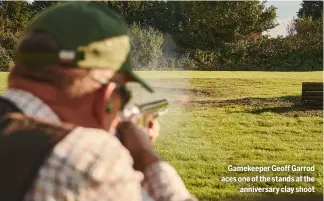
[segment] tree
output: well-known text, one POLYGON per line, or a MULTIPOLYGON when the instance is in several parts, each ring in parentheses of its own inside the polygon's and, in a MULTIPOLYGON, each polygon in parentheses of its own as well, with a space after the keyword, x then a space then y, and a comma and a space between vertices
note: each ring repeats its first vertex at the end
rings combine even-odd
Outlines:
POLYGON ((297 14, 297 15, 299 18, 303 18, 312 17, 314 21, 315 20, 322 19, 323 17, 323 1, 303 1, 301 5, 302 6, 299 10, 297 14))
POLYGON ((289 35, 293 35, 297 34, 298 36, 303 38, 307 37, 311 37, 312 38, 317 37, 321 40, 322 40, 323 30, 323 1, 302 1, 304 2, 300 5, 303 6, 299 9, 298 14, 298 18, 293 20, 289 25, 287 30, 288 30, 289 35))
POLYGON ((0 46, 0 72, 5 72, 9 70, 13 65, 13 61, 12 59, 6 51, 5 49, 0 46))
POLYGON ((175 1, 169 1, 167 2, 163 1, 159 1, 155 2, 149 1, 151 2, 142 2, 142 4, 141 4, 143 8, 140 14, 141 14, 142 18, 137 21, 138 22, 145 26, 155 27, 157 29, 163 32, 172 33, 178 32, 181 28, 181 24, 183 24, 184 17, 183 8, 181 4, 181 2, 175 1))
POLYGON ((31 9, 34 16, 35 15, 39 13, 43 10, 50 7, 64 2, 60 1, 43 1, 35 0, 37 1, 33 1, 31 5, 31 9))
POLYGON ((3 32, 9 31, 13 33, 17 33, 21 31, 27 24, 31 16, 30 8, 30 4, 28 2, 24 1, 0 1, 0 20, 1 18, 0 24, 1 28, 0 30, 3 32))
POLYGON ((250 37, 252 33, 258 34, 264 31, 275 27, 276 9, 273 7, 265 8, 265 2, 251 1, 253 2, 196 2, 162 1, 120 2, 112 1, 114 2, 100 2, 117 10, 120 14, 124 16, 128 24, 138 23, 143 27, 153 27, 165 33, 170 33, 181 47, 188 48, 212 49, 216 46, 227 41, 231 41, 245 37, 250 37))
POLYGON ((91 3, 102 4, 106 5, 112 8, 122 15, 126 20, 128 25, 139 24, 143 27, 153 27, 163 32, 167 32, 169 33, 178 30, 178 25, 179 25, 183 15, 182 11, 181 2, 172 1, 168 2, 164 1, 120 1, 122 2, 114 1, 97 1, 91 3))
POLYGON ((144 9, 144 5, 146 2, 126 1, 94 1, 89 3, 105 5, 113 9, 118 13, 123 16, 129 25, 133 24, 135 21, 135 23, 143 21, 145 19, 145 15, 142 13, 146 11, 144 9))
POLYGON ((276 9, 272 6, 268 8, 265 7, 265 2, 251 1, 243 1, 239 2, 231 1, 222 1, 204 2, 194 1, 192 2, 182 2, 185 18, 182 32, 176 37, 182 45, 188 48, 213 49, 222 44, 229 41, 233 41, 244 38, 249 37, 252 32, 259 33, 275 27, 276 9))
POLYGON ((0 1, 0 47, 5 49, 1 52, 6 52, 11 57, 13 57, 13 52, 14 46, 16 42, 22 33, 28 22, 32 14, 30 10, 30 3, 23 1, 0 1))
POLYGON ((293 20, 289 26, 288 29, 289 36, 287 38, 294 46, 295 52, 295 56, 296 54, 300 55, 301 61, 308 61, 304 62, 303 66, 311 69, 312 70, 318 70, 322 69, 323 63, 323 20, 322 16, 323 2, 317 1, 318 2, 303 1, 302 6, 298 13, 298 18, 293 20))

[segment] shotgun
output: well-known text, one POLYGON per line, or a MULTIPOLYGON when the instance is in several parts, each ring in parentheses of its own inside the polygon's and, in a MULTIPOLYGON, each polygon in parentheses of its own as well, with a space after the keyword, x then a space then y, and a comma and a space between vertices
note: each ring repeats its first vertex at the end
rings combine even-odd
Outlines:
POLYGON ((158 100, 142 104, 136 104, 129 107, 126 107, 120 114, 120 118, 123 119, 130 119, 130 118, 135 120, 137 126, 141 128, 147 128, 149 124, 150 120, 154 119, 167 113, 167 108, 169 104, 167 100, 165 99, 160 99, 162 100, 158 100))

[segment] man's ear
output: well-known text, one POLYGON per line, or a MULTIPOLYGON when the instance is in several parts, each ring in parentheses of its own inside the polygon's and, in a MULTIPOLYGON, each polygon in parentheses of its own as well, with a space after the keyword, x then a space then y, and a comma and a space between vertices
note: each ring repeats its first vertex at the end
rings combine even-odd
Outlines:
POLYGON ((111 98, 111 96, 115 88, 115 85, 112 83, 108 83, 110 84, 105 85, 98 91, 95 99, 94 108, 95 115, 100 124, 103 125, 104 118, 104 114, 106 113, 107 104, 108 104, 111 98))

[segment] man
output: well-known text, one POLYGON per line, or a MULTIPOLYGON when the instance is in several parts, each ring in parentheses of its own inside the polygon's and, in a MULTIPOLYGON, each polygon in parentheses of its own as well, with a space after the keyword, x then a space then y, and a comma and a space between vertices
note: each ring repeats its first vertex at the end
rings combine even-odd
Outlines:
MULTIPOLYGON (((119 122, 118 115, 130 98, 130 93, 125 87, 128 81, 139 82, 143 87, 152 92, 151 88, 132 71, 130 60, 130 46, 125 23, 118 15, 106 7, 80 2, 73 2, 57 6, 43 12, 30 23, 19 42, 16 51, 16 64, 8 77, 8 89, 3 93, 0 103, 0 114, 2 118, 0 122, 0 178, 0 200, 82 200, 86 201, 115 200, 142 200, 149 199, 141 194, 142 186, 152 199, 157 201, 168 200, 196 200, 188 192, 176 171, 155 152, 143 131, 139 129, 130 121, 119 122), (118 133, 119 139, 114 136, 114 132, 118 133)), ((156 136, 157 130, 153 125, 149 133, 156 136)))

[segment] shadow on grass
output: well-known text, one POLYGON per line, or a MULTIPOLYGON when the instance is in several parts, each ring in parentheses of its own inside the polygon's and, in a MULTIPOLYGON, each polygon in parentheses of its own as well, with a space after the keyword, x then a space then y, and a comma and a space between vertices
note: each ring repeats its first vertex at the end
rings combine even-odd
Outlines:
POLYGON ((287 97, 283 97, 277 98, 282 102, 277 104, 264 106, 263 108, 254 109, 249 112, 249 113, 256 114, 261 114, 267 112, 275 113, 280 114, 286 115, 294 117, 305 116, 321 116, 322 114, 323 107, 321 106, 303 106, 301 102, 301 98, 299 97, 293 97, 289 96, 287 97), (290 104, 286 104, 289 103, 290 101, 290 104))
POLYGON ((260 114, 268 112, 279 114, 291 117, 307 117, 322 116, 323 107, 308 107, 301 105, 301 96, 282 96, 284 97, 268 98, 246 98, 227 100, 203 100, 189 101, 186 105, 204 106, 213 107, 232 107, 238 105, 246 106, 245 112, 253 114, 260 114))
POLYGON ((234 105, 238 105, 257 106, 262 106, 271 104, 272 105, 296 105, 294 104, 299 105, 301 101, 299 96, 284 96, 286 97, 266 98, 243 98, 239 99, 221 100, 201 100, 191 101, 188 103, 195 104, 213 104, 221 106, 234 105))
POLYGON ((160 87, 155 87, 155 90, 159 91, 159 93, 173 93, 190 94, 195 95, 195 96, 199 95, 208 96, 212 94, 210 91, 202 89, 197 89, 181 87, 174 88, 160 87))

